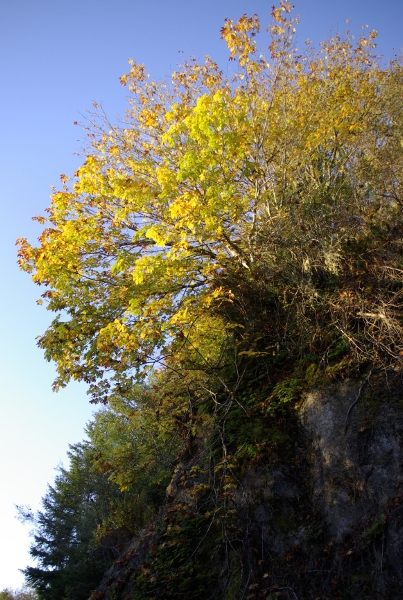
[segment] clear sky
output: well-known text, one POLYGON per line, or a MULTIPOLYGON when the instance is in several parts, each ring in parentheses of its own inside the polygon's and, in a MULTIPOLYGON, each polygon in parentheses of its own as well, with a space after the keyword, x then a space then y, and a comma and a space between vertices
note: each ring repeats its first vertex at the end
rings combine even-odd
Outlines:
MULTIPOLYGON (((0 195, 1 217, 0 252, 2 288, 0 295, 0 531, 0 589, 20 586, 23 580, 18 570, 30 563, 28 530, 15 519, 14 504, 29 504, 36 509, 48 482, 52 482, 56 465, 65 459, 66 446, 83 438, 83 427, 93 413, 83 386, 75 384, 55 396, 50 390, 55 368, 45 362, 34 338, 44 331, 51 318, 45 309, 35 304, 40 292, 26 274, 20 273, 16 264, 15 239, 20 236, 35 240, 40 230, 30 217, 42 212, 49 203, 50 185, 58 186, 60 173, 73 174, 81 160, 73 153, 79 150, 83 132, 72 124, 91 107, 92 101, 102 102, 111 118, 125 110, 125 89, 120 86, 119 77, 128 70, 127 59, 144 62, 152 77, 159 78, 171 73, 182 56, 193 54, 201 60, 206 53, 227 69, 227 52, 219 34, 224 18, 238 19, 243 13, 259 15, 263 26, 269 24, 272 0, 35 0, 0 0, 0 195)), ((316 43, 338 29, 345 32, 347 19, 353 19, 349 26, 358 35, 362 24, 379 31, 379 51, 388 57, 403 46, 403 0, 296 0, 296 12, 300 15, 299 42, 309 37, 316 43)))

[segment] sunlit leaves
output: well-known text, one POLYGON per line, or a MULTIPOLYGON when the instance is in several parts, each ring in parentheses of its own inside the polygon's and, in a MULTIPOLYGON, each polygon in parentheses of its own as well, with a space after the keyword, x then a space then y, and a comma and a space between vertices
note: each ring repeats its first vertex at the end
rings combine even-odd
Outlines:
MULTIPOLYGON (((89 382, 95 399, 105 400, 113 386, 128 385, 133 375, 145 376, 152 365, 185 356, 191 344, 201 356, 205 350, 202 323, 224 319, 218 308, 232 302, 233 290, 221 282, 234 270, 284 288, 284 296, 317 298, 321 294, 313 288, 312 273, 340 274, 347 266, 348 243, 370 235, 364 209, 383 202, 383 213, 370 209, 372 220, 395 219, 402 194, 398 166, 401 162, 401 114, 398 97, 401 68, 399 61, 384 70, 373 55, 375 30, 356 39, 338 34, 323 43, 317 54, 309 44, 305 53, 298 53, 294 40, 298 18, 291 18, 292 5, 284 0, 272 11, 272 25, 268 26, 271 60, 256 51, 260 24, 257 16, 243 16, 235 23, 227 19, 220 33, 228 46, 234 73, 227 79, 209 57, 201 64, 192 57, 172 74, 171 84, 151 81, 143 65, 130 61, 130 72, 120 78, 131 94, 127 114, 120 124, 111 124, 98 105, 89 125, 89 145, 85 160, 71 181, 62 175, 63 190, 54 192, 47 216, 36 218, 46 226, 36 247, 20 239, 20 263, 46 291, 43 296, 49 309, 59 315, 40 341, 47 358, 56 361, 59 374, 56 386, 65 385, 71 377, 89 382), (187 343, 174 345, 182 335, 187 343), (280 285, 276 273, 283 273, 280 285)), ((204 353, 212 360, 224 343, 225 320, 213 329, 217 351, 204 353)))

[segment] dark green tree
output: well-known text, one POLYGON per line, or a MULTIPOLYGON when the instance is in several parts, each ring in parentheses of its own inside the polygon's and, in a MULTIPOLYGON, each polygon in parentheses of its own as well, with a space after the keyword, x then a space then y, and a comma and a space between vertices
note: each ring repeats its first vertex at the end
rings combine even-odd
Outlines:
POLYGON ((20 589, 16 590, 12 590, 9 588, 4 588, 0 593, 0 600, 37 600, 38 597, 35 591, 31 589, 25 588, 20 589))
POLYGON ((169 457, 169 443, 165 440, 165 453, 161 449, 161 444, 151 435, 151 425, 137 406, 142 402, 141 396, 147 399, 147 391, 137 388, 131 399, 115 398, 109 407, 102 408, 88 425, 86 431, 89 439, 71 446, 68 454, 70 463, 68 468, 59 467, 54 485, 49 487, 42 501, 42 509, 35 514, 29 508, 19 507, 20 517, 34 525, 34 541, 29 552, 38 565, 27 567, 24 571, 27 583, 37 590, 40 600, 86 600, 91 592, 98 584, 104 572, 119 555, 128 540, 142 528, 163 501, 167 479, 165 474, 169 457))
POLYGON ((111 531, 100 539, 95 536, 96 530, 102 528, 114 503, 120 502, 122 495, 118 487, 101 474, 93 470, 91 460, 93 450, 88 441, 70 446, 70 469, 60 468, 53 487, 49 486, 46 494, 42 500, 42 510, 34 514, 28 510, 19 507, 22 518, 34 524, 34 541, 29 552, 37 563, 37 567, 29 566, 24 571, 27 582, 36 589, 41 599, 48 600, 85 600, 98 583, 104 571, 119 554, 119 546, 129 533, 111 531))

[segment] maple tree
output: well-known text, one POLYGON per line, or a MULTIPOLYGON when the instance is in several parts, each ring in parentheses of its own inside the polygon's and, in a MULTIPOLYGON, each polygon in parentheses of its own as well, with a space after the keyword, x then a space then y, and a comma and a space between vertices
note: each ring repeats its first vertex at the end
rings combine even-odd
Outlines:
MULTIPOLYGON (((87 382, 94 402, 109 402, 88 427, 90 442, 75 446, 77 469, 63 473, 48 495, 38 528, 52 526, 53 507, 63 509, 70 485, 113 491, 116 502, 84 507, 84 519, 70 528, 84 527, 82 554, 102 541, 109 530, 137 530, 157 509, 171 476, 170 492, 175 499, 161 525, 160 544, 136 580, 138 597, 203 597, 224 564, 228 577, 225 585, 233 586, 233 558, 249 579, 253 566, 250 515, 236 499, 249 468, 266 472, 290 461, 301 470, 296 407, 304 390, 334 377, 370 372, 346 417, 346 422, 373 370, 403 367, 403 256, 402 181, 403 153, 402 62, 398 57, 385 66, 375 55, 376 31, 363 31, 357 40, 348 32, 323 42, 317 52, 308 41, 301 51, 296 46, 297 19, 291 18, 292 4, 285 0, 273 9, 268 56, 258 50, 260 23, 257 16, 225 21, 221 34, 228 47, 232 74, 226 76, 208 56, 203 64, 191 58, 172 74, 171 83, 150 81, 144 66, 134 62, 120 81, 131 92, 126 117, 113 125, 98 105, 88 121, 89 141, 84 163, 71 179, 62 174, 62 189, 54 192, 46 217, 35 217, 45 226, 37 247, 20 238, 19 263, 44 290, 40 300, 57 316, 39 341, 47 359, 55 361, 58 372, 55 390, 73 378, 87 382), (181 485, 187 501, 177 500, 181 485), (196 563, 203 560, 207 579, 196 563)), ((39 538, 33 552, 45 550, 42 570, 26 570, 40 592, 55 557, 39 538)), ((80 558, 75 562, 68 544, 64 554, 81 569, 80 558)), ((81 506, 82 495, 75 495, 76 506, 81 506)), ((67 585, 76 577, 69 571, 67 585)))
POLYGON ((45 290, 41 298, 57 316, 39 342, 47 359, 57 362, 56 390, 73 378, 89 382, 94 401, 105 401, 113 391, 131 390, 134 375, 145 375, 152 364, 171 362, 181 369, 191 353, 194 371, 211 371, 221 364, 235 338, 238 354, 274 354, 282 351, 294 356, 310 350, 319 338, 329 347, 345 340, 355 360, 397 364, 401 359, 401 262, 402 136, 403 126, 401 102, 402 66, 398 59, 384 69, 374 54, 376 32, 362 33, 358 39, 337 35, 315 52, 309 43, 301 53, 295 45, 297 19, 290 18, 291 4, 284 0, 272 10, 270 57, 257 53, 256 39, 260 26, 257 16, 225 21, 221 34, 229 49, 234 74, 228 78, 208 56, 203 65, 192 58, 172 75, 172 85, 150 81, 144 66, 131 61, 130 71, 120 79, 131 94, 125 119, 112 125, 100 109, 90 124, 90 143, 85 160, 72 179, 62 175, 63 189, 54 193, 46 217, 35 217, 46 225, 37 247, 20 238, 19 263, 45 290), (276 324, 265 321, 266 341, 258 351, 242 317, 242 286, 267 291, 278 316, 276 324))

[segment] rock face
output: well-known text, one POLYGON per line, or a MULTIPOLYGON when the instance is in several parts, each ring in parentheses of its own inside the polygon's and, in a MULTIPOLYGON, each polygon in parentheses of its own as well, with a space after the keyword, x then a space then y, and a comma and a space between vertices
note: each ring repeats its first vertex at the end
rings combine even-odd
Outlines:
POLYGON ((131 584, 129 574, 135 573, 146 559, 150 550, 151 545, 155 539, 154 531, 142 530, 129 544, 123 553, 106 572, 99 587, 91 596, 92 599, 111 598, 121 598, 130 597, 131 584))
POLYGON ((312 500, 320 509, 328 528, 331 539, 340 542, 359 531, 364 540, 382 532, 382 559, 384 568, 391 567, 391 577, 403 583, 403 418, 401 398, 398 390, 383 389, 380 393, 379 388, 359 399, 360 387, 356 384, 345 384, 326 389, 310 391, 300 409, 301 423, 311 442, 312 460, 312 500), (352 405, 351 417, 346 419, 352 405), (367 523, 372 523, 372 527, 366 529, 367 523))
MULTIPOLYGON (((395 381, 390 387, 382 374, 365 385, 348 382, 309 391, 300 402, 292 454, 258 461, 243 468, 236 482, 224 496, 228 510, 225 518, 212 516, 191 556, 182 563, 193 560, 195 581, 198 570, 215 572, 214 583, 205 583, 205 597, 229 600, 240 598, 347 599, 376 598, 403 599, 403 388, 395 381), (215 531, 216 536, 204 552, 199 551, 215 531), (220 536, 227 538, 218 551, 220 536), (219 521, 221 529, 214 529, 219 521)), ((192 598, 191 591, 173 593, 164 584, 148 593, 138 583, 141 571, 151 571, 150 580, 157 561, 149 558, 157 555, 154 548, 175 544, 157 527, 167 521, 165 532, 180 525, 168 515, 194 511, 200 516, 201 509, 192 490, 203 484, 202 469, 193 480, 191 474, 197 466, 197 457, 187 464, 179 464, 167 489, 167 500, 156 521, 138 535, 106 574, 100 588, 90 597, 109 600, 192 598)), ((177 568, 173 576, 181 578, 181 570, 177 568)), ((195 582, 195 598, 204 597, 197 592, 195 582)))
MULTIPOLYGON (((325 390, 314 390, 309 393, 300 410, 301 422, 311 441, 313 458, 312 463, 312 500, 321 510, 329 529, 332 539, 340 541, 360 527, 370 518, 385 512, 388 501, 398 494, 403 483, 403 415, 395 404, 384 402, 371 411, 367 401, 355 404, 350 418, 346 421, 349 408, 355 401, 359 392, 358 385, 344 384, 325 390)), ((401 560, 403 566, 403 554, 401 560)))

